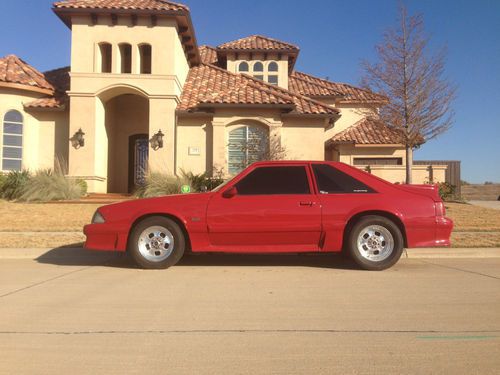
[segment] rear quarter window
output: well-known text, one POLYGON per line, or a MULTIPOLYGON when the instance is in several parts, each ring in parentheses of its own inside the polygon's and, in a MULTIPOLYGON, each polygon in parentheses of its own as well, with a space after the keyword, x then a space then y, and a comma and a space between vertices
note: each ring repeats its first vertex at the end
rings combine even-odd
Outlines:
POLYGON ((351 176, 327 164, 315 164, 312 166, 320 194, 330 194, 347 193, 358 194, 375 193, 374 190, 365 184, 351 176))

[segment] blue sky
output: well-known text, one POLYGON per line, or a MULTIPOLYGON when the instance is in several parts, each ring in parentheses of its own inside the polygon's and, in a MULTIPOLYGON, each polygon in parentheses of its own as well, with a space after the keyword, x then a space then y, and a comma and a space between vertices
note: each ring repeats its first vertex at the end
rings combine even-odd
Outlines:
MULTIPOLYGON (((447 75, 459 88, 458 97, 454 104, 456 115, 454 127, 441 137, 426 144, 416 152, 416 159, 462 160, 462 178, 471 182, 500 181, 500 0, 407 0, 406 4, 411 12, 423 12, 427 32, 432 36, 431 48, 448 45, 447 75)), ((383 30, 396 22, 397 0, 321 0, 317 1, 273 0, 236 1, 232 0, 184 0, 190 6, 199 44, 218 44, 252 34, 262 34, 294 43, 302 48, 296 68, 309 73, 337 81, 358 84, 362 74, 360 59, 373 59, 375 45, 380 41, 383 30)), ((0 0, 0 56, 14 53, 42 71, 70 64, 70 31, 51 11, 51 0, 0 0)))

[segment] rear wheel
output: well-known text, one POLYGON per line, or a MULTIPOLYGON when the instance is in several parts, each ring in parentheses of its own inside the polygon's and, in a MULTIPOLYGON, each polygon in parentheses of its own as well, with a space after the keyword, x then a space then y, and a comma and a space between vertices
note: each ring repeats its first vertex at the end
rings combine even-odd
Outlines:
POLYGON ((362 218, 355 224, 349 234, 348 243, 349 253, 355 262, 362 268, 368 270, 383 270, 391 267, 399 260, 402 254, 404 243, 402 233, 396 224, 385 217, 370 215, 362 218))
POLYGON ((128 250, 133 259, 140 267, 148 269, 164 269, 175 265, 182 257, 184 253, 186 245, 186 241, 183 232, 177 223, 171 219, 159 216, 153 216, 145 219, 138 223, 132 230, 130 236, 128 250))

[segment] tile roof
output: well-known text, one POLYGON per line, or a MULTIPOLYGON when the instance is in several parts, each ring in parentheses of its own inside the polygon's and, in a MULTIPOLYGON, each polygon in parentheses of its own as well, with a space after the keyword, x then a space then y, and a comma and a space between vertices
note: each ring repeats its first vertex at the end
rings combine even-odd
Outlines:
POLYGON ((44 72, 43 74, 48 82, 52 84, 56 91, 63 92, 69 91, 70 87, 70 75, 69 77, 70 67, 68 66, 44 72))
POLYGON ((3 58, 0 58, 0 82, 15 84, 18 84, 24 86, 29 90, 34 88, 49 93, 55 90, 54 86, 50 83, 42 73, 21 59, 14 55, 9 55, 3 58))
POLYGON ((292 44, 271 38, 258 35, 254 35, 247 37, 243 38, 233 41, 222 44, 217 47, 218 50, 254 50, 252 51, 261 50, 270 51, 274 50, 295 52, 299 52, 300 49, 296 46, 292 44))
POLYGON ((199 47, 200 56, 201 58, 201 62, 207 64, 212 64, 216 65, 218 60, 217 55, 216 49, 213 47, 205 45, 199 47))
POLYGON ((292 93, 287 90, 266 83, 244 74, 235 74, 214 66, 205 64, 191 68, 183 90, 180 104, 177 110, 186 111, 193 111, 203 104, 220 104, 281 105, 290 106, 292 113, 311 114, 337 115, 339 111, 322 103, 300 95, 292 93))
POLYGON ((343 98, 338 102, 343 103, 371 103, 384 104, 388 102, 388 100, 385 96, 371 92, 371 91, 353 86, 349 84, 343 83, 333 82, 310 75, 302 72, 294 71, 289 78, 290 89, 303 95, 310 96, 338 96, 339 93, 343 98))
POLYGON ((380 120, 372 117, 368 117, 359 121, 353 125, 337 134, 331 138, 330 142, 335 144, 342 143, 367 144, 403 144, 403 135, 401 131, 397 129, 390 128, 380 120))
POLYGON ((68 0, 64 1, 59 1, 54 3, 53 5, 55 9, 95 9, 118 10, 139 10, 162 11, 189 11, 188 7, 184 5, 169 1, 161 0, 68 0))
POLYGON ((65 109, 69 102, 69 98, 66 93, 70 88, 70 75, 69 77, 70 67, 65 67, 45 72, 43 74, 47 81, 51 83, 55 89, 55 93, 53 95, 37 99, 33 101, 24 104, 25 109, 65 109))
POLYGON ((25 109, 65 109, 69 102, 69 97, 66 95, 61 95, 57 94, 56 96, 49 96, 37 99, 33 101, 24 104, 25 109))

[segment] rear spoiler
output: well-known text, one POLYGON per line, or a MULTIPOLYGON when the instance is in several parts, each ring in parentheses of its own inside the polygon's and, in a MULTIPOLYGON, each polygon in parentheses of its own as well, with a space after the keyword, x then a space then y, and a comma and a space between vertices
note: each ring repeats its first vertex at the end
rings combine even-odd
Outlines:
POLYGON ((422 184, 418 185, 402 184, 398 184, 394 186, 396 186, 401 189, 410 192, 415 193, 429 197, 437 202, 443 201, 442 200, 439 194, 439 184, 422 184))

